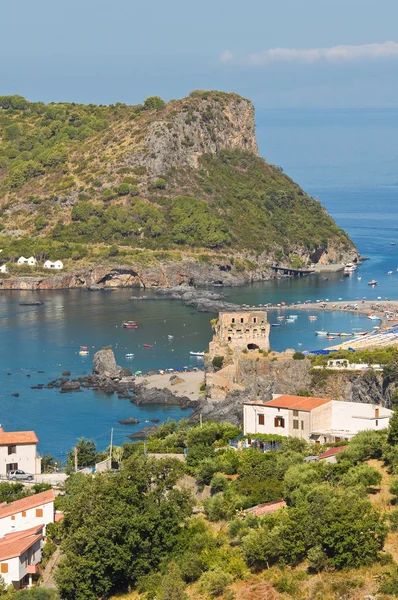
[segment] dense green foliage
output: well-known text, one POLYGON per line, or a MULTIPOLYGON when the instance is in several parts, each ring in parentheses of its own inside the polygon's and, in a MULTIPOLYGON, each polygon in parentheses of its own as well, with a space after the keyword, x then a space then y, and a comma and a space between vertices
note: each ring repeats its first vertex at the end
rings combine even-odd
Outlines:
MULTIPOLYGON (((175 115, 184 114, 187 125, 196 121, 200 112, 201 124, 211 136, 215 123, 228 121, 222 110, 231 99, 238 103, 243 100, 237 95, 196 90, 188 99, 166 103, 157 96, 147 98, 142 105, 130 106, 118 103, 110 106, 83 105, 72 103, 46 104, 28 101, 19 96, 0 96, 0 229, 11 230, 17 228, 45 241, 46 255, 54 242, 81 246, 70 250, 75 260, 92 258, 81 249, 91 244, 153 249, 206 248, 219 251, 230 247, 249 250, 254 253, 269 252, 275 258, 300 267, 304 262, 295 250, 302 248, 312 261, 318 248, 326 248, 331 241, 343 251, 352 245, 345 233, 339 229, 317 201, 309 197, 277 167, 273 167, 249 152, 238 150, 221 150, 216 154, 200 156, 198 170, 182 164, 158 176, 152 175, 149 167, 132 163, 127 149, 131 140, 136 152, 141 155, 143 142, 153 121, 157 119, 172 130, 175 115)), ((249 261, 242 259, 236 261, 236 270, 247 270, 249 261)), ((51 260, 69 257, 61 252, 52 252, 51 260)), ((17 258, 10 248, 8 260, 17 258)))

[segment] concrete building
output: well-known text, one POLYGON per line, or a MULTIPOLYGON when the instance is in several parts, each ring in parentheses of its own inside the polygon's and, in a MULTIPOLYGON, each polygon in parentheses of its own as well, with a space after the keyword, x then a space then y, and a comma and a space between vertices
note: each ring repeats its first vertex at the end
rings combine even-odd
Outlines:
POLYGON ((8 272, 6 264, 2 265, 0 267, 0 273, 6 273, 8 272))
POLYGON ((37 264, 37 260, 32 256, 28 258, 22 256, 18 259, 17 264, 19 265, 23 265, 36 266, 37 264))
POLYGON ((270 327, 267 320, 267 315, 266 311, 254 310, 256 311, 228 312, 220 312, 217 321, 213 324, 214 334, 213 339, 209 346, 209 353, 212 355, 221 346, 225 346, 234 352, 241 352, 244 350, 269 350, 269 333, 270 327))
POLYGON ((58 260, 54 262, 50 261, 51 260, 46 260, 43 266, 45 268, 58 270, 63 269, 64 266, 62 261, 58 260))
POLYGON ((244 415, 244 435, 263 433, 297 437, 320 444, 337 442, 351 439, 357 432, 365 430, 378 430, 387 428, 392 411, 383 407, 367 403, 366 404, 333 400, 324 398, 316 398, 286 395, 280 395, 267 402, 256 401, 244 403, 243 409, 244 415))
POLYGON ((55 495, 52 489, 9 503, 4 503, 0 505, 0 537, 4 537, 11 533, 21 532, 31 528, 41 526, 44 530, 47 525, 54 522, 54 503, 55 495))
POLYGON ((9 533, 0 540, 0 573, 6 585, 13 585, 16 590, 26 587, 32 586, 34 580, 37 580, 41 573, 39 564, 42 556, 43 534, 43 525, 39 525, 21 532, 9 533))
POLYGON ((38 439, 34 431, 6 432, 0 427, 0 475, 6 476, 9 471, 20 469, 30 474, 36 475, 41 473, 41 459, 37 452, 38 439))

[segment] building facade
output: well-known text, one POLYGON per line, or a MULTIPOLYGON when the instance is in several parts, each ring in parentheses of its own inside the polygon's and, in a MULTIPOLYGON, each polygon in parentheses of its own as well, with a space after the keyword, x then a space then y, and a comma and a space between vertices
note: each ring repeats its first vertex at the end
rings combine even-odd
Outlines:
POLYGON ((256 311, 228 312, 220 312, 217 320, 214 324, 214 336, 212 341, 209 346, 209 351, 211 355, 218 347, 225 346, 234 352, 241 352, 244 350, 261 350, 268 351, 270 347, 269 344, 269 333, 270 327, 267 319, 267 315, 266 311, 254 310, 256 311))
POLYGON ((27 473, 35 475, 41 473, 41 458, 37 452, 38 439, 34 431, 6 432, 0 427, 0 475, 6 475, 11 471, 21 469, 27 473))
POLYGON ((35 527, 41 526, 45 528, 48 524, 54 522, 54 505, 55 495, 52 489, 6 504, 0 505, 0 538, 11 533, 20 532, 35 527))
POLYGON ((332 400, 331 399, 281 395, 267 402, 256 401, 243 403, 244 419, 244 434, 249 436, 256 434, 273 434, 297 437, 317 443, 332 443, 351 439, 357 432, 365 430, 379 430, 387 427, 392 414, 391 410, 376 405, 332 400))
POLYGON ((16 533, 10 533, 0 540, 0 574, 7 585, 13 585, 16 590, 26 587, 30 587, 33 583, 39 577, 41 572, 39 563, 41 562, 43 541, 43 525, 16 533))

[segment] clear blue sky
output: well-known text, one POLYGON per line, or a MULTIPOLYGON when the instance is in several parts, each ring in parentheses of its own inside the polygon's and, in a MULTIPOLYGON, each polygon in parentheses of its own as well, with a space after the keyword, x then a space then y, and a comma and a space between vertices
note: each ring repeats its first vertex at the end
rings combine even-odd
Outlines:
POLYGON ((137 103, 150 95, 160 95, 166 99, 181 97, 196 88, 235 91, 252 99, 258 108, 294 106, 322 107, 398 105, 398 0, 201 0, 106 0, 19 0, 2 4, 1 12, 0 59, 0 94, 19 93, 33 100, 108 103, 116 102, 137 103))

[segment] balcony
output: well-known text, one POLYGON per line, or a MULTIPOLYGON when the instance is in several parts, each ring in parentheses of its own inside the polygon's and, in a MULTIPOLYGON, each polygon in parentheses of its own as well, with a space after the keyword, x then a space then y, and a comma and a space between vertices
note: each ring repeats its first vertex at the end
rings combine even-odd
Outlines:
POLYGON ((27 567, 27 574, 31 574, 33 575, 37 574, 40 575, 42 571, 39 563, 35 564, 28 564, 27 567))

